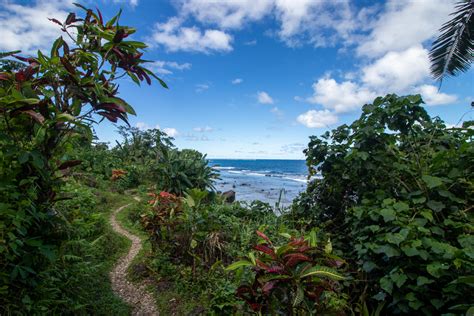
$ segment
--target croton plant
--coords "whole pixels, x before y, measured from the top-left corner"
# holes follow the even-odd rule
[[[253,280],[251,284],[244,284],[239,287],[236,294],[239,298],[246,302],[252,311],[259,314],[286,315],[304,315],[316,312],[338,312],[342,310],[345,304],[344,299],[338,298],[341,287],[338,281],[346,279],[338,270],[345,262],[340,258],[331,254],[330,242],[323,248],[317,247],[315,234],[310,234],[309,238],[301,237],[297,238],[286,235],[290,239],[287,243],[277,247],[263,232],[256,231],[261,242],[253,247],[256,252],[249,253],[246,259],[235,262],[227,267],[228,271],[251,267],[253,275]]]

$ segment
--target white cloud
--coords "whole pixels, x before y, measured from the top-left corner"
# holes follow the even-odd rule
[[[319,104],[328,109],[334,110],[336,113],[349,112],[359,108],[365,103],[373,100],[377,96],[374,92],[351,81],[345,81],[341,83],[336,82],[333,78],[322,78],[313,84],[314,95],[308,99],[309,102]]]
[[[257,94],[257,98],[259,103],[264,104],[273,104],[274,102],[274,101],[271,96],[267,93],[263,91],[259,91]]]
[[[330,125],[337,123],[338,119],[336,115],[326,109],[327,110],[310,110],[302,114],[297,117],[297,121],[302,124],[309,128],[326,128]]]
[[[454,10],[454,0],[389,0],[385,5],[385,9],[374,24],[370,34],[361,44],[357,49],[358,54],[373,57],[380,56],[391,51],[403,51],[415,45],[421,44],[426,41],[434,37],[443,23],[450,19],[449,14]]]
[[[51,1],[38,1],[33,5],[25,5],[15,4],[9,1],[0,1],[0,50],[7,51],[20,50],[24,53],[29,54],[35,53],[38,49],[42,50],[49,49],[53,41],[58,37],[64,33],[60,31],[60,26],[47,19],[54,18],[60,21],[64,21],[69,12],[73,10],[72,1],[64,0],[53,0]]]
[[[452,103],[457,101],[457,96],[439,92],[437,88],[435,86],[431,85],[422,85],[415,90],[415,93],[417,93],[421,94],[423,99],[427,105],[439,105]]]
[[[210,87],[210,85],[208,84],[196,84],[196,88],[195,91],[199,93],[209,89]]]
[[[160,126],[158,124],[153,127],[152,127],[148,124],[144,122],[138,122],[135,124],[135,128],[136,127],[141,130],[144,131],[150,129],[160,129]]]
[[[183,63],[181,64],[174,61],[155,61],[147,64],[148,68],[157,73],[162,75],[173,74],[173,70],[187,70],[191,69],[192,65],[193,64],[187,63]]]
[[[169,136],[171,137],[175,137],[179,135],[179,133],[177,129],[175,128],[167,127],[169,128],[164,128],[163,131],[165,133]]]
[[[268,0],[241,0],[219,1],[188,0],[184,1],[180,1],[181,6],[179,9],[182,14],[191,15],[199,21],[203,23],[210,23],[215,24],[224,29],[236,29],[240,28],[247,23],[260,20],[271,11],[273,3]]]
[[[348,0],[330,1],[298,0],[275,0],[275,9],[277,18],[281,24],[278,34],[281,39],[291,46],[297,45],[307,41],[315,46],[331,46],[342,40],[347,41],[351,41],[350,35],[357,25],[354,13]]]
[[[390,52],[370,65],[363,68],[362,81],[369,86],[377,91],[389,91],[399,93],[404,91],[427,78],[430,74],[430,63],[427,50],[419,45],[400,52]]]
[[[232,82],[231,80],[232,84],[236,85],[242,83],[243,81],[243,79],[239,78],[235,78],[237,79],[233,79]]]
[[[113,0],[114,3],[118,3],[118,4],[126,2],[127,3],[132,7],[136,7],[138,4],[138,0]]]
[[[333,46],[341,41],[348,42],[353,42],[354,38],[353,34],[355,30],[362,30],[367,23],[368,14],[360,16],[355,11],[349,0],[326,1],[304,0],[234,0],[220,1],[198,0],[177,0],[176,5],[181,19],[193,19],[205,25],[211,25],[223,30],[234,30],[243,28],[252,23],[257,22],[269,17],[275,20],[279,26],[278,32],[269,31],[291,46],[308,43],[318,46]],[[247,45],[255,45],[257,41],[253,40],[243,43]],[[371,10],[363,9],[364,13]]]
[[[214,129],[213,128],[209,126],[204,126],[206,127],[196,127],[192,129],[196,132],[202,133],[205,132],[212,132]]]
[[[231,41],[232,43],[232,36],[222,31],[214,29],[208,29],[201,31],[197,26],[189,27],[182,26],[183,20],[174,16],[164,23],[157,23],[154,28],[153,33],[150,39],[152,44],[155,44],[163,46],[169,51],[173,52],[178,51],[190,51],[208,53],[214,52],[216,51],[227,52],[232,50]]]

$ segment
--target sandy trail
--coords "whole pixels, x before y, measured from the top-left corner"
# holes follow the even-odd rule
[[[136,285],[127,280],[127,270],[133,260],[142,248],[142,242],[140,238],[124,229],[118,222],[116,218],[117,214],[130,205],[125,205],[115,210],[110,217],[110,222],[113,228],[113,230],[131,240],[132,244],[127,254],[120,258],[110,274],[113,291],[125,301],[133,307],[131,315],[159,315],[153,297],[146,290],[144,284]]]

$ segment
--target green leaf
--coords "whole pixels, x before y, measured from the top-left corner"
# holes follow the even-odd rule
[[[396,211],[401,212],[408,210],[409,210],[409,205],[403,202],[396,202],[393,206]]]
[[[417,279],[417,286],[422,286],[428,284],[430,284],[434,282],[434,280],[429,279],[423,276],[419,276]]]
[[[397,286],[399,288],[401,288],[408,278],[407,277],[405,274],[396,272],[391,274],[390,277],[394,282]]]
[[[434,211],[437,212],[439,212],[445,208],[445,204],[441,202],[433,200],[429,200],[426,205]]]
[[[324,248],[324,250],[326,254],[330,254],[331,253],[333,248],[332,249],[332,244],[330,239],[329,238]]]
[[[75,117],[70,114],[66,113],[61,113],[56,116],[56,118],[58,121],[69,122],[74,122],[75,118]]]
[[[433,221],[433,216],[431,211],[430,210],[426,210],[419,213],[425,218],[431,222]]]
[[[413,247],[405,246],[400,247],[405,254],[406,255],[410,257],[414,256],[419,255],[419,250]]]
[[[364,271],[369,272],[370,272],[375,268],[378,266],[373,262],[371,261],[365,261],[362,267]]]
[[[387,276],[383,276],[385,277],[381,278],[379,282],[382,289],[386,291],[388,294],[392,294],[393,286],[393,281]]]
[[[395,215],[395,211],[393,209],[389,209],[385,208],[380,211],[380,216],[381,214],[385,222],[393,221],[396,217]]]
[[[315,266],[305,271],[300,277],[301,278],[305,278],[309,276],[327,277],[333,280],[343,280],[346,278],[345,277],[339,274],[334,270],[330,268],[322,266]]]
[[[253,266],[252,262],[251,262],[247,260],[242,260],[235,262],[230,265],[224,269],[227,271],[230,271],[235,270],[241,267],[249,266]]]
[[[406,239],[406,238],[407,237],[400,233],[387,233],[385,236],[386,240],[390,243],[398,245],[397,246]]]
[[[251,261],[253,265],[256,265],[256,261],[255,254],[252,252],[251,251],[248,255],[248,256]]]
[[[294,307],[298,306],[303,300],[304,298],[304,291],[303,287],[299,284],[298,284],[295,297],[293,304]]]
[[[423,175],[422,178],[422,179],[430,189],[440,186],[444,183],[443,182],[441,178],[427,175]]]
[[[388,257],[390,258],[395,256],[399,256],[400,254],[400,252],[395,248],[389,245],[383,245],[378,247],[373,250],[374,252],[380,254],[384,254]]]
[[[412,198],[412,202],[416,204],[421,204],[425,202],[426,201],[426,197],[422,196],[423,197]]]
[[[279,235],[285,238],[290,239],[293,237],[289,234],[287,233],[280,233]]]
[[[442,270],[444,270],[448,269],[448,266],[440,262],[433,262],[435,263],[428,264],[426,268],[427,272],[431,275],[437,278],[439,278],[442,274]]]
[[[64,42],[62,37],[58,37],[54,42],[52,46],[51,53],[51,57],[55,57],[59,56],[58,52],[59,48],[63,45]]]

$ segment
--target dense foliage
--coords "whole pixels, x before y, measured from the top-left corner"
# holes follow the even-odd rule
[[[70,238],[84,238],[81,234],[77,235],[72,232],[68,220],[68,208],[61,209],[56,202],[66,198],[62,191],[64,177],[72,166],[78,165],[81,161],[70,159],[73,143],[86,136],[86,143],[92,139],[91,125],[96,118],[106,118],[114,123],[120,120],[127,122],[127,114],[134,114],[133,108],[118,96],[117,78],[127,75],[138,83],[144,81],[151,83],[152,72],[143,67],[142,51],[147,46],[140,42],[123,40],[136,30],[119,24],[120,13],[109,21],[104,21],[100,12],[94,12],[78,5],[85,15],[81,18],[72,13],[62,22],[55,19],[50,20],[59,25],[67,40],[61,36],[53,44],[49,55],[39,51],[35,57],[21,57],[14,52],[4,53],[2,57],[10,56],[22,62],[23,66],[10,62],[4,63],[0,75],[0,194],[0,305],[2,314],[22,308],[40,310],[54,304],[59,304],[51,291],[59,293],[61,288],[50,283],[57,279],[63,279],[58,264],[68,260],[63,250],[70,244]]]
[[[312,137],[306,152],[309,169],[312,174],[320,173],[322,177],[314,180],[293,206],[293,215],[300,219],[300,225],[320,226],[360,271],[360,275],[367,284],[361,296],[367,295],[373,306],[377,306],[376,301],[387,301],[386,310],[391,313],[423,313],[428,315],[442,311],[447,312],[465,311],[474,300],[471,289],[472,285],[474,246],[472,219],[472,208],[474,204],[474,148],[473,141],[474,131],[465,124],[465,128],[447,128],[439,118],[430,118],[422,106],[420,95],[404,97],[386,95],[363,107],[361,117],[349,126],[343,125],[321,137]]]

